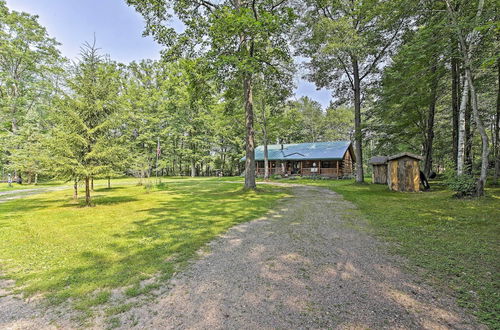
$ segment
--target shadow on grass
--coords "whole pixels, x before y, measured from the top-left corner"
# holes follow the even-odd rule
[[[136,195],[130,196],[124,195],[116,196],[96,195],[93,200],[98,206],[117,205],[127,207],[126,203],[151,199],[154,203],[152,207],[131,209],[131,217],[127,219],[116,219],[117,230],[109,231],[97,245],[95,241],[91,248],[85,247],[72,256],[72,263],[65,262],[52,268],[18,274],[17,278],[20,284],[26,286],[25,291],[31,294],[43,291],[52,303],[60,303],[70,298],[76,301],[83,301],[90,298],[95,291],[134,285],[137,286],[143,280],[159,275],[164,279],[169,278],[174,271],[195,255],[202,246],[235,224],[254,219],[266,213],[276,200],[285,194],[278,194],[276,188],[267,187],[256,192],[246,192],[241,189],[241,184],[202,183],[187,181],[185,185],[163,190],[153,190],[148,194],[140,192]],[[65,199],[59,199],[51,204],[64,202],[63,207],[76,207]],[[99,236],[99,228],[84,226],[82,230],[95,230]],[[49,205],[38,202],[37,208]],[[108,225],[114,226],[113,222],[106,219]],[[58,259],[65,256],[58,254]]]
[[[3,203],[0,203],[0,221],[4,220],[10,222],[17,216],[25,214],[30,212],[55,206],[66,202],[68,198],[47,199],[49,198],[31,198],[27,199],[18,199],[7,201]]]
[[[97,196],[91,196],[92,206],[104,206],[125,203],[133,202],[138,200],[137,198],[125,195],[121,196],[109,196],[97,195]],[[65,200],[65,203],[60,206],[66,208],[77,207],[86,207],[85,199],[79,198],[77,201],[73,200]]]
[[[108,192],[122,190],[127,188],[123,186],[121,186],[113,187],[113,185],[111,188],[105,187],[94,189],[94,192]]]

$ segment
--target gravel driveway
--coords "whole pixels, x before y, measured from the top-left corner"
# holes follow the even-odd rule
[[[49,192],[54,191],[58,191],[70,188],[67,186],[58,186],[56,187],[45,187],[25,189],[9,190],[0,192],[0,203],[6,202],[11,200],[20,199],[29,196]]]
[[[389,247],[370,236],[363,220],[355,206],[330,190],[309,186],[289,185],[295,196],[284,200],[267,217],[236,226],[210,244],[205,252],[184,271],[177,274],[157,291],[155,298],[115,317],[112,326],[127,329],[295,329],[300,328],[375,329],[387,328],[396,329],[475,329],[482,328],[473,318],[456,306],[452,298],[425,285],[416,276],[407,274],[398,267],[403,261],[385,253]],[[44,313],[35,307],[0,290],[0,328],[30,329],[71,328],[70,315],[65,313]],[[105,318],[96,319],[93,328],[103,328],[111,325]]]
[[[179,328],[206,329],[249,329],[338,328],[343,329],[378,328],[479,328],[476,322],[454,304],[453,299],[424,285],[414,276],[406,274],[396,266],[400,262],[386,254],[387,247],[367,234],[364,223],[354,205],[332,191],[317,187],[293,186],[294,197],[281,203],[275,212],[264,218],[234,227],[225,235],[210,244],[208,253],[172,280],[169,288],[153,302],[125,313],[121,318],[121,326],[152,329]]]

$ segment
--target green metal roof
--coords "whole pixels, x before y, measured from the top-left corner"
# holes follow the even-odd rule
[[[280,145],[282,144],[268,145],[268,159],[271,160],[342,160],[351,143],[350,141],[333,141],[331,142],[299,143],[297,144],[283,144],[283,150]],[[258,146],[255,150],[255,161],[264,161],[264,146]],[[242,157],[242,161],[244,161],[246,157]]]

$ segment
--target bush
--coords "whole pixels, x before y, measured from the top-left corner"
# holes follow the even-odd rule
[[[161,190],[165,190],[167,187],[166,183],[165,182],[161,182],[161,180],[156,186],[157,189]]]
[[[332,179],[332,178],[319,175],[315,174],[313,175],[308,175],[302,176],[303,179],[316,180],[328,180]]]
[[[146,191],[146,193],[152,192],[151,191],[153,187],[153,184],[149,181],[145,183],[144,188]]]
[[[455,196],[458,197],[472,196],[476,194],[476,179],[470,175],[466,174],[456,175],[447,178],[446,183],[449,189],[455,192]]]
[[[278,174],[274,174],[269,177],[272,179],[282,179],[282,176]]]

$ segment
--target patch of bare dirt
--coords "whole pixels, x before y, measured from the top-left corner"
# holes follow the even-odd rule
[[[422,283],[417,276],[406,273],[398,266],[401,262],[387,253],[387,246],[373,238],[364,228],[365,224],[354,205],[344,200],[340,195],[324,188],[290,185],[295,197],[284,201],[264,218],[233,227],[226,234],[212,242],[188,268],[160,286],[148,300],[142,300],[109,317],[97,317],[91,327],[102,328],[106,327],[152,329],[273,329],[277,328],[392,329],[473,329],[484,328],[471,316],[457,306],[453,298]],[[0,328],[24,329],[70,327],[66,317],[50,311],[42,312],[38,304],[10,296],[7,289],[0,298]]]

